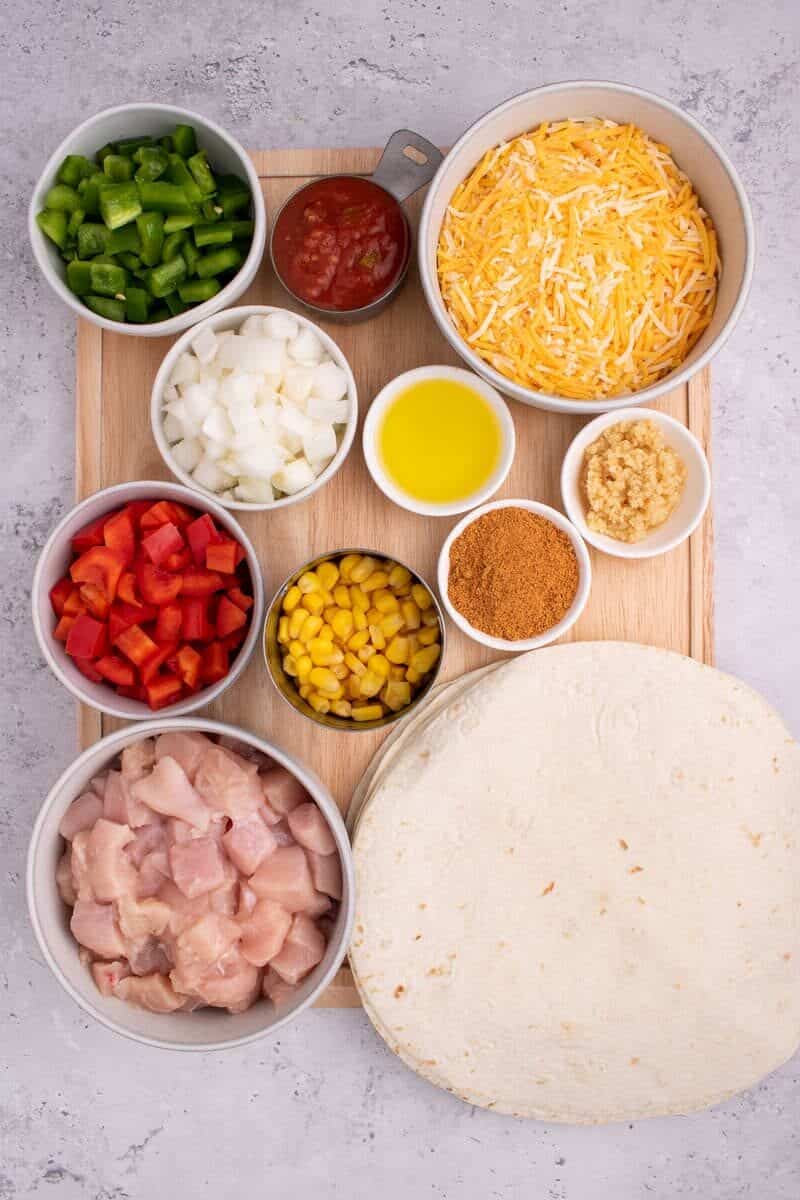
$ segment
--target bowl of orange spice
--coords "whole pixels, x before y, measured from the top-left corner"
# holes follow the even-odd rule
[[[577,621],[587,602],[591,585],[591,565],[587,547],[574,525],[561,513],[545,504],[525,499],[509,499],[489,503],[473,511],[453,528],[441,548],[438,565],[438,585],[444,607],[455,624],[475,641],[496,650],[515,652],[534,650],[558,639]]]

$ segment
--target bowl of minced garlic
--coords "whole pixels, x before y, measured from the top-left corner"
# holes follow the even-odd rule
[[[694,435],[682,424],[664,413],[642,409],[630,409],[604,416],[587,424],[573,442],[564,459],[561,482],[565,509],[585,539],[599,550],[618,557],[637,558],[651,557],[676,547],[697,528],[710,499],[710,473],[705,453]]]
[[[443,604],[454,623],[477,642],[497,650],[522,651],[536,649],[557,639],[577,621],[587,602],[591,584],[591,564],[584,541],[569,520],[547,505],[524,499],[495,501],[476,509],[455,526],[443,544],[438,563],[438,585]]]

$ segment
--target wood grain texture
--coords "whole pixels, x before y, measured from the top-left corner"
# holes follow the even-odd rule
[[[356,544],[405,560],[432,583],[440,544],[457,518],[426,520],[393,506],[370,481],[357,438],[346,464],[329,484],[307,502],[275,513],[238,514],[259,555],[269,598],[288,573],[313,556]],[[589,604],[568,639],[620,639],[666,647],[710,663],[713,657],[712,596],[712,524],[710,511],[691,541],[660,558],[628,562],[591,551],[594,579]],[[149,403],[152,382],[170,339],[139,339],[106,333],[80,321],[77,372],[77,483],[79,496],[120,481],[169,478],[150,434]],[[257,731],[307,762],[329,786],[344,812],[354,787],[384,734],[347,734],[322,730],[284,704],[273,688],[260,655],[256,654],[238,684],[207,710],[208,715]],[[361,418],[379,389],[398,373],[419,365],[460,362],[436,328],[421,291],[415,264],[397,300],[369,324],[325,326],[350,360],[357,381]],[[560,508],[559,473],[565,449],[587,417],[552,414],[514,403],[512,411],[517,433],[517,457],[500,496],[535,498]],[[273,214],[291,191],[309,177],[338,172],[369,172],[378,160],[377,149],[257,151],[252,156],[262,182],[268,213]],[[710,423],[710,384],[707,370],[656,405],[690,427],[708,450]],[[502,656],[476,645],[451,625],[441,680],[451,679]],[[275,279],[266,254],[258,276],[241,302],[293,306]],[[348,969],[342,969],[321,1003],[333,1007],[358,1004]],[[81,744],[86,746],[121,723],[84,710],[80,724]],[[413,226],[418,220],[422,197],[417,196],[406,206]]]

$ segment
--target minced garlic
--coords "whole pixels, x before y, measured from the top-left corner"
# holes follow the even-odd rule
[[[679,503],[687,476],[686,467],[679,455],[665,443],[662,431],[654,421],[645,419],[618,423],[609,427],[585,449],[581,481],[584,497],[587,504],[586,522],[590,529],[624,542],[638,542],[668,519]]]

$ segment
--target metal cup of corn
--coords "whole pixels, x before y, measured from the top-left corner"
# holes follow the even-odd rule
[[[264,627],[264,654],[270,675],[281,696],[298,711],[326,728],[354,731],[382,728],[408,714],[429,693],[439,672],[444,654],[445,627],[443,613],[435,596],[421,576],[397,560],[366,549],[346,549],[319,556],[295,572],[280,587],[269,608]]]

